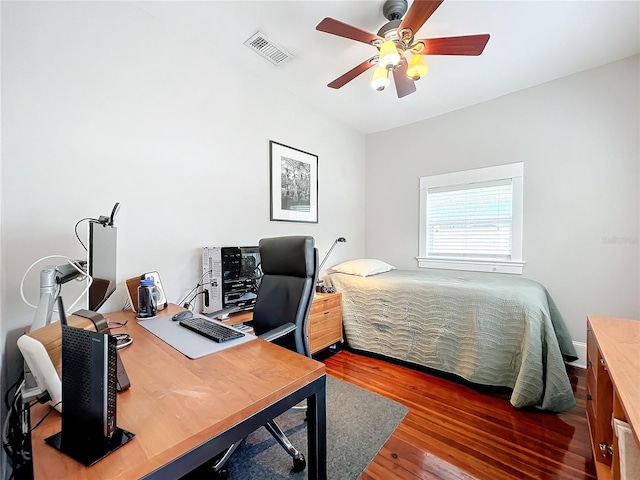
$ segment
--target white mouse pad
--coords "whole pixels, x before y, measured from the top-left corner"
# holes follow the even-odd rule
[[[189,330],[181,326],[178,321],[173,321],[171,316],[164,316],[140,321],[138,323],[147,330],[191,359],[196,359],[229,348],[251,341],[257,338],[256,336],[242,331],[227,325],[227,327],[245,334],[240,338],[218,343]],[[203,318],[214,323],[223,323],[198,314],[194,312],[194,317],[198,317]]]

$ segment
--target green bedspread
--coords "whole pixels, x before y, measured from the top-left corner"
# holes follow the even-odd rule
[[[542,285],[532,280],[509,275],[431,270],[393,270],[366,278],[333,272],[324,279],[342,293],[344,330],[349,346],[355,349],[370,352],[457,375],[471,382],[484,385],[508,387],[512,389],[511,404],[517,408],[532,406],[555,412],[567,411],[576,404],[563,359],[571,361],[578,357],[563,320]]]

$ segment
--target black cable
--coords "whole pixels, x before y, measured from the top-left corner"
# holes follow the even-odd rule
[[[54,409],[55,407],[61,403],[61,401],[59,401],[34,425],[31,429],[32,431],[36,429],[51,413]]]
[[[180,302],[178,302],[179,305],[184,304],[189,296],[196,290],[204,285],[204,284],[201,283],[205,276],[213,272],[207,271],[200,277],[195,287],[190,290],[183,298]]]
[[[76,223],[74,228],[75,234],[78,240],[86,252],[87,248],[84,244],[80,238],[78,234],[78,230],[77,230],[80,223],[84,221],[99,221],[95,219],[87,217],[80,220]]]
[[[197,293],[197,289],[203,285],[199,284],[198,284],[187,293],[183,299],[179,304],[180,305],[189,305],[191,301],[195,298],[195,294],[192,298],[191,296],[195,290]]]
[[[202,291],[193,293],[193,295],[189,298],[185,299],[185,300],[182,305],[186,308],[190,308],[192,302],[196,299],[198,295],[204,295],[205,291],[203,289]],[[201,287],[203,285],[199,285],[195,288]],[[197,289],[193,289],[192,292],[195,290]]]
[[[183,298],[178,304],[186,307],[184,308],[190,308],[190,305],[197,296],[204,293],[204,289],[202,292],[197,292],[197,289],[202,287],[206,284],[201,283],[205,276],[212,273],[212,271],[207,271],[200,277],[195,287],[190,290]],[[212,282],[208,282],[209,284]]]
[[[3,448],[11,462],[12,472],[20,469],[25,463],[25,452],[24,448],[26,439],[22,431],[22,424],[21,420],[22,410],[19,405],[22,401],[22,393],[20,389],[17,389],[8,411],[3,427],[2,437]],[[26,408],[23,404],[21,408]]]
[[[263,273],[261,269],[261,263],[262,262],[258,263],[254,269],[254,272],[258,272],[254,275],[256,279],[260,279],[263,275]]]
[[[125,320],[124,322],[115,321],[113,320],[107,319],[107,323],[110,329],[113,329],[125,327],[127,325],[129,320]]]
[[[24,375],[23,371],[16,382],[10,386],[5,394],[5,405],[7,410],[10,410],[11,407],[9,402],[9,398],[10,392],[22,382]]]
[[[128,346],[133,342],[133,338],[128,334],[124,333],[116,333],[111,335],[111,336],[116,339],[117,343],[116,349],[120,349],[124,348]]]
[[[184,304],[183,302],[183,307],[188,308],[190,309],[191,305],[191,301],[192,303],[196,298],[199,295],[203,295],[206,293],[203,289],[203,291],[197,292],[187,301],[186,298]],[[203,285],[198,285],[201,286]]]
[[[21,386],[23,381],[24,374],[21,374],[20,379],[10,387],[5,395],[5,402],[8,407],[2,435],[3,439],[3,448],[10,462],[11,468],[11,473],[9,478],[14,478],[28,465],[31,460],[31,452],[27,449],[28,441],[28,432],[25,432],[24,417],[25,412],[29,411],[39,400],[34,400],[31,402],[23,402]],[[12,400],[9,403],[9,396],[11,391],[18,385]],[[47,417],[46,416],[35,426],[37,426]]]

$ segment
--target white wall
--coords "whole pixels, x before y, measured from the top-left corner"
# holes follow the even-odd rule
[[[564,317],[574,341],[584,342],[587,313],[640,319],[640,266],[639,245],[640,231],[639,60],[637,56],[441,116],[367,137],[366,204],[366,256],[384,259],[400,268],[417,269],[418,239],[418,177],[428,175],[514,162],[524,162],[524,242],[525,276],[538,281],[547,288]]]
[[[115,201],[122,203],[118,218],[118,290],[101,311],[120,309],[125,301],[124,280],[149,270],[158,270],[170,301],[177,302],[195,285],[201,273],[200,258],[202,246],[255,245],[261,237],[295,234],[313,235],[322,256],[337,236],[345,236],[349,241],[331,255],[337,261],[364,255],[364,175],[365,135],[309,109],[304,101],[272,89],[251,73],[231,64],[215,65],[210,49],[165,30],[153,17],[123,2],[61,2],[2,3],[2,159],[3,244],[4,262],[2,315],[11,381],[20,368],[15,345],[16,338],[31,321],[34,312],[20,300],[19,281],[30,264],[38,258],[56,253],[84,259],[86,254],[74,236],[74,224],[82,218],[109,214]],[[319,156],[319,224],[270,222],[268,140],[274,140]],[[33,303],[37,300],[38,268],[26,280],[26,294]],[[69,304],[76,285],[66,284],[61,292]],[[82,222],[79,231],[84,239],[87,222]]]
[[[0,339],[4,341],[5,335],[5,328],[3,320],[4,316],[3,314],[4,280],[4,250],[1,246],[4,244],[3,231],[3,197],[2,190],[0,190]],[[6,375],[5,362],[5,342],[0,340],[0,389],[4,397],[5,390]],[[0,474],[4,479],[6,467],[6,454],[0,455]],[[0,422],[3,426],[7,412],[3,401],[1,408]],[[0,148],[0,185],[2,185],[3,178],[2,173],[2,153]],[[2,43],[1,39],[2,25],[2,10],[0,7],[0,52]],[[0,146],[2,145],[2,117],[0,114]],[[0,91],[0,112],[2,107],[2,96]],[[2,63],[0,60],[0,79],[2,74]]]

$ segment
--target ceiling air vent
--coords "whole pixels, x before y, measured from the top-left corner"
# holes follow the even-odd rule
[[[275,65],[279,65],[280,64],[292,56],[290,53],[267,38],[262,33],[258,32],[244,42],[245,45],[268,60]]]

